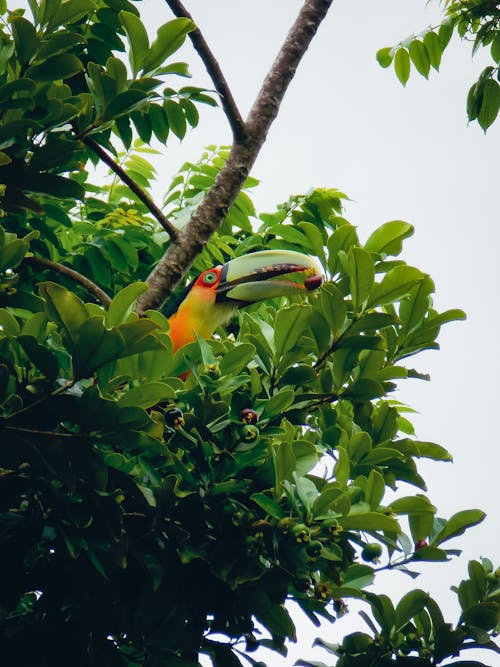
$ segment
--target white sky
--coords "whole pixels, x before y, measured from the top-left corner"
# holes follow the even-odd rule
[[[455,456],[455,465],[434,463],[419,465],[429,485],[429,496],[444,517],[462,509],[479,507],[489,513],[486,522],[448,545],[465,551],[454,564],[428,564],[415,584],[436,596],[451,623],[459,617],[450,586],[466,575],[467,560],[485,555],[499,561],[498,518],[498,432],[495,427],[500,369],[497,347],[499,262],[498,167],[500,120],[485,135],[476,124],[466,125],[465,100],[468,89],[484,66],[486,55],[472,60],[470,46],[455,39],[445,53],[439,74],[432,73],[428,82],[413,71],[405,90],[391,71],[381,70],[374,57],[377,50],[437,22],[438,2],[427,6],[425,0],[336,1],[298,71],[252,173],[263,181],[254,195],[260,210],[272,210],[275,204],[315,186],[338,187],[352,198],[345,213],[364,240],[379,224],[392,219],[405,219],[416,226],[416,234],[406,243],[405,260],[430,273],[436,284],[436,306],[442,310],[458,306],[468,313],[468,321],[444,326],[440,339],[442,350],[414,358],[416,367],[432,374],[432,382],[407,381],[396,396],[420,411],[415,418],[419,438],[444,444]],[[298,0],[185,0],[219,61],[244,116],[248,111],[273,58],[302,3]],[[159,170],[166,184],[181,162],[198,158],[204,145],[231,142],[223,113],[206,109],[201,115],[201,126],[177,148],[171,140]],[[292,646],[286,660],[268,653],[262,657],[270,667],[290,666],[300,657],[334,663],[334,657],[309,646],[316,635],[333,642],[355,629],[365,629],[354,611],[347,619],[318,630],[298,616],[300,646]],[[389,573],[375,588],[398,599],[412,582],[403,575]],[[145,16],[153,29],[169,15],[162,0],[145,2]],[[211,86],[195,57],[189,55],[194,85],[202,81]],[[499,659],[490,652],[468,652],[461,659],[476,659],[492,665]]]
[[[338,187],[351,197],[345,216],[357,226],[360,237],[365,240],[374,228],[391,219],[403,219],[415,225],[416,235],[406,242],[405,260],[430,273],[437,285],[436,306],[442,310],[458,306],[468,313],[468,321],[445,326],[440,337],[442,350],[414,358],[418,369],[432,374],[432,383],[407,381],[396,396],[420,411],[415,421],[419,438],[440,443],[454,453],[455,465],[434,463],[419,466],[429,484],[429,496],[443,517],[462,509],[480,507],[489,514],[485,522],[448,546],[464,549],[463,557],[452,564],[428,564],[424,575],[414,583],[438,598],[450,623],[459,616],[449,586],[465,576],[467,559],[486,555],[498,563],[500,552],[498,536],[498,432],[494,421],[499,407],[498,386],[500,375],[497,335],[499,328],[498,289],[499,275],[498,154],[500,119],[485,135],[475,123],[467,126],[465,103],[466,93],[487,61],[484,55],[472,60],[470,45],[454,40],[443,57],[440,74],[432,73],[428,82],[413,71],[405,90],[392,72],[380,69],[374,57],[378,48],[391,45],[437,21],[438,2],[427,5],[425,0],[337,0],[300,66],[252,174],[264,181],[254,196],[260,210],[271,210],[291,194],[304,193],[313,186]],[[302,2],[296,0],[184,0],[220,62],[242,112],[245,116],[275,55]],[[158,165],[162,181],[157,193],[163,192],[179,166],[186,160],[197,160],[205,145],[230,143],[230,134],[222,111],[202,108],[200,127],[180,145],[173,136]],[[270,654],[261,657],[272,667],[291,666],[298,657],[334,662],[334,657],[309,646],[316,635],[333,642],[355,629],[365,629],[354,611],[347,619],[318,630],[298,616],[300,646],[292,646],[286,660]],[[147,0],[139,6],[151,32],[172,16],[163,0]],[[412,581],[392,572],[374,590],[399,598]],[[183,57],[190,60],[194,85],[211,86],[195,53],[185,48]],[[496,665],[498,658],[489,651],[481,656],[487,664]],[[461,659],[481,659],[480,653],[466,652]]]

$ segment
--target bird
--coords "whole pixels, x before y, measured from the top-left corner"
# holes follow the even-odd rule
[[[315,289],[322,284],[322,268],[317,259],[297,251],[283,250],[258,251],[234,258],[221,265],[205,270],[184,289],[176,300],[168,305],[164,312],[169,321],[171,338],[174,353],[185,345],[195,340],[197,335],[203,338],[210,338],[218,327],[227,323],[239,308],[267,299],[295,294]],[[289,275],[286,280],[275,279],[288,274],[302,274],[306,277],[302,282],[297,275]]]

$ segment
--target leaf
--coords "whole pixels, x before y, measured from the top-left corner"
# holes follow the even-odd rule
[[[402,249],[402,241],[414,234],[414,227],[410,224],[399,220],[395,220],[383,224],[372,233],[366,242],[364,247],[367,251],[379,254],[384,258],[389,255],[395,256],[399,255]]]
[[[144,282],[136,282],[128,285],[119,291],[112,300],[105,315],[105,322],[107,327],[111,327],[121,323],[127,320],[128,316],[132,312],[136,299],[149,288]]]
[[[375,272],[374,263],[372,257],[366,250],[356,247],[352,247],[349,251],[344,267],[349,277],[354,312],[358,313],[362,308],[369,295],[373,285]]]
[[[378,50],[376,54],[376,58],[381,67],[386,68],[390,66],[393,60],[394,54],[394,49],[391,47],[385,47]]]
[[[150,72],[163,64],[166,59],[181,47],[185,40],[186,35],[195,29],[195,25],[191,19],[180,17],[161,25],[157,32],[157,37],[151,46],[142,63],[142,68],[145,73]]]
[[[36,81],[54,81],[69,78],[77,74],[83,70],[83,65],[80,59],[72,54],[59,54],[50,57],[42,63],[29,67],[26,73],[26,76]]]
[[[85,195],[85,190],[82,185],[76,181],[56,174],[48,173],[38,173],[29,175],[29,180],[26,185],[26,190],[46,194],[63,199],[76,199],[83,200]]]
[[[82,301],[74,294],[65,288],[53,282],[41,283],[39,287],[40,295],[45,301],[45,309],[51,320],[55,322],[65,330],[74,347],[78,343],[81,328],[88,319],[88,313]]]
[[[413,39],[410,43],[409,48],[409,55],[418,72],[426,78],[428,78],[430,67],[430,61],[429,56],[423,42],[417,39]]]
[[[220,371],[222,375],[237,375],[251,360],[255,354],[256,350],[255,346],[249,343],[242,343],[233,347],[225,354],[220,363]]]
[[[16,319],[8,310],[4,308],[0,308],[0,331],[10,336],[18,336],[20,332],[20,328],[19,324]]]
[[[38,343],[34,337],[25,335],[23,335],[18,337],[18,341],[31,362],[41,371],[46,378],[53,380],[57,377],[59,369],[55,354],[45,346]]]
[[[342,268],[339,257],[341,251],[347,252],[352,246],[359,245],[359,241],[357,236],[356,229],[353,225],[347,223],[338,227],[330,237],[328,240],[327,244],[329,256],[328,257],[328,267],[332,276],[334,276],[341,271]]]
[[[450,40],[453,33],[453,25],[449,21],[444,21],[439,27],[438,32],[438,36],[442,50],[443,52]]]
[[[436,546],[454,537],[461,535],[469,528],[482,522],[486,515],[483,511],[476,509],[464,510],[455,514],[448,520],[443,528],[432,540],[432,546]]]
[[[12,16],[10,20],[11,24],[17,56],[20,64],[25,65],[28,63],[37,50],[39,45],[39,40],[34,25],[22,16]]]
[[[399,533],[401,529],[397,520],[393,518],[377,512],[367,512],[362,514],[353,514],[338,518],[338,521],[344,530],[355,530],[382,531],[394,533]]]
[[[130,48],[129,56],[131,67],[135,77],[142,66],[144,60],[149,52],[149,39],[145,28],[139,17],[128,11],[119,11],[119,17],[126,33]]]
[[[143,107],[148,100],[147,94],[140,90],[136,89],[130,89],[115,96],[110,102],[106,108],[103,117],[103,121],[111,120],[130,113],[134,110]]]
[[[263,509],[266,513],[274,518],[279,519],[283,518],[285,515],[280,506],[276,501],[263,493],[255,493],[251,496],[251,500],[252,500]]]
[[[411,619],[422,611],[426,606],[429,599],[429,594],[420,589],[416,589],[409,592],[401,598],[395,609],[395,615],[394,626],[396,631],[397,631],[404,627]]]
[[[394,64],[395,72],[402,85],[405,86],[408,80],[410,72],[410,58],[408,52],[405,48],[401,47],[396,51],[394,60]]]
[[[319,299],[321,310],[329,325],[334,340],[336,340],[343,329],[346,318],[347,308],[340,290],[332,283],[325,283],[322,287],[319,294]]]
[[[172,400],[176,398],[175,391],[167,384],[160,382],[147,382],[130,389],[119,398],[118,405],[121,407],[138,407],[146,409],[168,400]]]
[[[177,137],[182,140],[186,133],[186,121],[184,113],[181,106],[172,100],[166,100],[164,103],[164,108],[168,121],[169,126]]]
[[[427,52],[429,59],[430,64],[435,70],[439,70],[441,59],[443,49],[440,41],[438,35],[434,32],[430,31],[425,34],[423,39],[423,43]]]
[[[419,270],[413,267],[407,266],[397,266],[386,273],[382,281],[374,287],[368,300],[367,307],[371,307],[385,305],[396,302],[408,295],[414,286],[424,279],[425,275]]]
[[[279,310],[277,314],[274,329],[274,340],[278,357],[281,357],[294,348],[299,340],[307,330],[311,311],[311,307],[307,305],[302,304],[300,305],[293,305],[288,308]]]
[[[267,400],[264,405],[264,409],[261,416],[262,419],[268,419],[277,415],[281,415],[288,408],[292,405],[295,397],[295,393],[293,389],[289,388],[282,389]]]
[[[498,114],[500,107],[500,86],[498,82],[492,79],[487,79],[482,86],[482,99],[478,117],[478,122],[482,129],[486,132],[487,128],[494,122]]]
[[[370,509],[376,510],[380,504],[385,494],[385,482],[383,476],[376,469],[372,469],[368,477],[365,492],[365,501],[370,505]]]
[[[427,512],[435,513],[437,510],[425,496],[419,495],[415,496],[411,496],[395,499],[391,504],[391,509],[397,514],[408,514],[429,513]]]

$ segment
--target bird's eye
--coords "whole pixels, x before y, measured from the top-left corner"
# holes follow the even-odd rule
[[[203,280],[204,284],[208,284],[208,285],[212,284],[217,280],[217,276],[215,272],[208,272],[204,275]]]

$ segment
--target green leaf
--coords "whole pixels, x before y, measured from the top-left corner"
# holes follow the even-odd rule
[[[17,56],[21,65],[26,65],[30,60],[37,50],[39,46],[39,40],[34,25],[22,16],[12,16],[10,20],[11,24]]]
[[[402,249],[402,241],[414,234],[414,227],[410,224],[399,220],[395,220],[383,224],[372,233],[366,242],[364,247],[367,251],[379,254],[383,259],[389,255],[395,256],[399,255]]]
[[[493,630],[500,622],[500,605],[494,601],[485,601],[474,605],[463,611],[463,618],[467,624],[486,630]]]
[[[75,23],[95,9],[95,3],[91,0],[67,0],[64,2],[58,3],[50,2],[45,3],[54,7],[57,6],[57,10],[49,12],[50,18],[48,22],[48,27],[51,28],[64,25],[69,25]]]
[[[423,42],[417,39],[413,39],[410,43],[409,48],[409,55],[418,72],[426,78],[428,78],[430,67],[430,61],[429,56]]]
[[[370,509],[375,510],[380,504],[385,494],[385,482],[382,474],[375,469],[372,469],[368,477],[365,492],[365,501],[370,505]]]
[[[130,89],[121,93],[120,93],[112,99],[106,108],[103,117],[103,121],[111,120],[130,113],[134,110],[144,106],[148,99],[147,94],[140,90],[134,89]]]
[[[409,592],[401,598],[395,609],[395,615],[394,626],[396,631],[397,631],[404,627],[408,622],[425,608],[429,598],[429,594],[419,589],[416,589]]]
[[[350,476],[350,463],[349,456],[347,450],[343,447],[337,447],[337,453],[338,457],[334,469],[335,480],[340,483],[345,485],[348,481]]]
[[[483,511],[476,509],[464,510],[453,515],[446,523],[442,530],[433,538],[432,545],[436,546],[454,537],[461,535],[469,528],[482,522],[486,515]]]
[[[374,287],[368,301],[367,307],[371,307],[385,305],[398,301],[402,298],[406,297],[414,286],[424,279],[425,275],[419,270],[413,267],[407,266],[397,266],[386,273],[382,281]]]
[[[72,77],[83,70],[83,65],[80,59],[72,54],[58,54],[49,58],[42,63],[29,67],[26,73],[26,76],[36,81],[55,81]]]
[[[126,321],[133,309],[136,299],[149,288],[144,282],[135,282],[120,290],[114,297],[109,306],[105,316],[105,322],[107,327],[111,327]]]
[[[166,59],[181,47],[185,40],[187,34],[195,29],[193,21],[184,17],[180,17],[161,25],[157,32],[157,37],[151,46],[142,63],[142,68],[145,73],[150,72],[163,64]]]
[[[375,269],[373,260],[371,256],[366,250],[356,247],[352,247],[349,251],[344,267],[349,277],[354,312],[357,313],[362,309],[363,305],[368,298],[374,282]]]
[[[396,51],[394,60],[394,64],[395,72],[402,85],[405,86],[408,80],[410,72],[410,58],[408,52],[405,48],[401,47]]]
[[[279,519],[283,518],[285,515],[280,506],[276,501],[263,493],[255,493],[251,496],[251,500],[252,500],[263,509],[266,513],[274,518]]]
[[[28,243],[21,239],[16,239],[0,248],[0,273],[2,273],[6,270],[15,268],[24,258],[29,248]]]
[[[41,193],[64,199],[76,199],[83,200],[85,195],[85,189],[81,184],[74,180],[56,174],[48,173],[38,173],[30,175],[26,188],[28,191]]]
[[[167,384],[160,382],[149,382],[137,386],[130,389],[119,398],[118,405],[121,407],[138,407],[146,409],[168,400],[172,400],[176,398],[175,391]]]
[[[301,337],[303,337],[308,327],[312,307],[302,304],[300,305],[293,305],[289,308],[279,310],[276,319],[274,329],[274,340],[278,357],[281,357],[294,348]]]
[[[346,318],[347,308],[340,290],[332,283],[327,283],[322,286],[319,295],[319,299],[321,310],[329,325],[334,340],[336,340],[344,328]]]
[[[423,39],[423,43],[427,52],[429,59],[430,64],[435,70],[439,70],[441,59],[443,49],[441,43],[437,34],[431,31],[425,34]]]
[[[136,76],[141,68],[144,60],[147,56],[149,52],[149,41],[146,29],[138,16],[128,11],[120,11],[119,16],[126,33],[130,48],[129,58],[133,74]]]
[[[18,341],[31,362],[41,371],[46,378],[53,380],[57,377],[59,369],[57,359],[54,353],[45,346],[38,343],[34,337],[23,335],[18,337]]]
[[[79,339],[81,327],[88,319],[88,313],[82,301],[74,294],[60,285],[50,282],[40,283],[39,291],[41,296],[45,301],[45,308],[47,313],[51,320],[55,322],[65,330],[74,347]]]
[[[359,241],[357,236],[356,229],[353,225],[347,223],[338,227],[330,237],[327,244],[329,256],[328,257],[328,267],[332,276],[334,276],[341,271],[342,267],[339,256],[341,251],[347,252],[353,246],[359,245]]]
[[[376,54],[376,58],[381,67],[386,68],[390,66],[393,60],[394,55],[394,51],[393,47],[385,47],[378,50]]]
[[[20,326],[16,319],[8,310],[4,308],[0,308],[0,331],[10,336],[18,336],[20,332]]]
[[[187,129],[185,116],[181,106],[172,100],[166,100],[164,103],[164,108],[168,121],[169,126],[177,137],[182,140],[184,137]]]
[[[482,86],[482,98],[481,105],[478,116],[478,120],[479,124],[484,131],[494,122],[498,114],[500,107],[500,86],[498,82],[492,79],[487,79]]]
[[[410,496],[397,499],[391,502],[391,509],[397,514],[408,514],[429,513],[427,512],[435,513],[437,510],[425,496],[419,495],[415,496]]]
[[[380,530],[385,532],[400,533],[401,529],[397,520],[393,518],[377,512],[367,512],[362,514],[353,514],[343,517],[339,517],[338,521],[344,530],[361,530],[376,531]]]
[[[268,419],[281,414],[292,405],[295,397],[295,392],[290,387],[282,389],[267,400],[264,405],[264,409],[261,416],[262,419]]]
[[[453,26],[450,22],[444,21],[439,27],[438,32],[438,36],[442,50],[443,52],[450,40],[453,33]]]
[[[237,375],[251,360],[255,354],[256,350],[255,346],[249,343],[242,343],[233,347],[225,354],[220,363],[220,371],[222,375]]]

